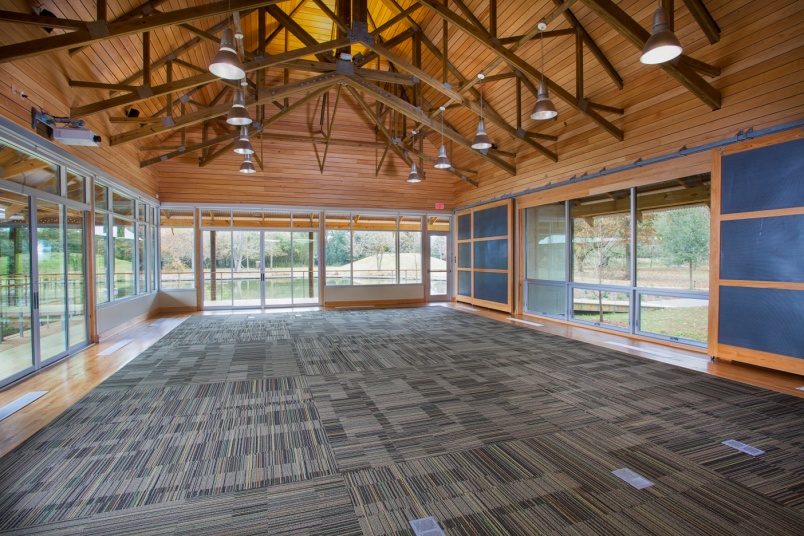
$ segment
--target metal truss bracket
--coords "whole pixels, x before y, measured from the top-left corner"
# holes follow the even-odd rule
[[[367,23],[356,21],[352,23],[352,28],[347,32],[347,36],[352,44],[357,43],[361,43],[367,46],[372,46],[375,42],[375,38],[368,30]]]

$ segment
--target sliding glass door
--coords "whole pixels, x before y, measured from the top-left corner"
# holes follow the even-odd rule
[[[319,303],[318,252],[318,232],[239,230],[207,230],[203,232],[204,252],[205,307],[268,307]]]

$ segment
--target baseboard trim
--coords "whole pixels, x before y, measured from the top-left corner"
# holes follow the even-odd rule
[[[417,298],[416,299],[396,300],[377,300],[355,301],[330,301],[323,304],[324,307],[363,306],[378,306],[382,307],[401,306],[419,305],[427,303],[423,299]]]

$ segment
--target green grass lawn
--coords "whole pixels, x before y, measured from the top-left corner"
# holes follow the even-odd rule
[[[641,315],[641,331],[706,342],[708,327],[708,309],[704,307],[696,307],[680,308],[643,308]],[[603,322],[620,327],[628,327],[628,314],[603,312]],[[594,322],[598,322],[600,317],[597,312],[584,312],[573,313],[574,318]]]

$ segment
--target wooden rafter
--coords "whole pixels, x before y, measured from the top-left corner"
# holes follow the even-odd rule
[[[87,24],[87,28],[64,34],[42,38],[0,47],[0,63],[12,61],[80,46],[84,46],[110,39],[153,30],[160,28],[184,23],[198,19],[275,4],[281,0],[227,0],[153,15],[143,18],[110,23],[99,21]]]
[[[305,46],[309,47],[317,45],[318,41],[314,38],[298,23],[288,14],[283,11],[278,5],[268,5],[266,8],[267,13],[271,15],[275,20],[302,42]],[[323,53],[319,53],[315,55],[321,62],[329,62],[333,61],[332,56]]]
[[[118,17],[110,22],[120,22],[142,16],[149,16],[158,6],[167,1],[168,0],[149,0]],[[86,48],[86,45],[68,50],[71,57],[72,56],[77,53]],[[104,20],[107,18],[98,16],[98,20]],[[100,12],[101,2],[98,2],[98,8]]]
[[[326,160],[330,145],[329,142],[331,138],[332,132],[337,111],[340,99],[342,86],[338,84],[337,88],[336,97],[326,134],[326,138],[327,142],[325,145],[324,152],[320,165],[320,170],[323,175],[325,166]]]
[[[240,128],[212,139],[205,140],[199,143],[184,147],[179,147],[175,150],[169,153],[141,161],[140,164],[141,168],[172,159],[185,154],[211,147],[224,142],[230,142],[240,135]],[[278,112],[259,127],[262,129],[273,123],[277,122],[329,88],[331,86],[326,86],[315,90],[298,100],[286,110]],[[248,128],[250,133],[260,132],[255,125]]]
[[[112,136],[109,143],[113,146],[128,143],[152,136],[169,132],[216,117],[227,114],[231,107],[231,103],[225,103],[193,112],[174,120],[167,118],[159,123],[146,125],[134,130]],[[287,96],[303,91],[328,86],[341,79],[341,75],[333,74],[327,74],[300,81],[266,91],[257,98],[249,98],[245,101],[246,106],[258,105],[280,100]]]
[[[613,27],[635,47],[641,51],[651,34],[611,0],[583,0],[585,4],[601,18]],[[721,95],[719,91],[708,83],[691,67],[684,60],[683,54],[679,60],[658,64],[668,73],[713,110],[719,109],[721,105]]]
[[[478,103],[465,97],[448,87],[426,72],[410,63],[406,60],[394,54],[381,45],[375,44],[369,47],[385,58],[409,72],[448,98],[454,100],[475,113],[480,115],[480,107]],[[487,113],[487,118],[510,135],[523,141],[553,161],[557,161],[557,155],[537,142],[524,136],[518,136],[516,129],[498,116]]]
[[[98,102],[72,108],[71,117],[80,117],[89,115],[113,108],[127,105],[205,84],[221,80],[211,73],[197,75],[170,83],[148,88],[148,91],[140,91],[136,93],[115,97]],[[249,72],[265,68],[319,52],[335,48],[349,42],[346,38],[274,55],[267,55],[261,58],[257,58],[243,65],[244,71]]]
[[[440,130],[440,123],[427,116],[423,110],[383,90],[377,86],[359,77],[353,76],[347,76],[346,84],[359,91],[370,94],[374,99],[379,101],[408,117],[427,126],[433,130]],[[471,148],[471,141],[466,138],[451,128],[444,128],[444,136],[449,138],[512,175],[516,174],[516,166],[492,154],[486,153]]]
[[[683,0],[686,6],[712,45],[716,43],[720,40],[720,29],[716,22],[702,1],[703,0]]]
[[[530,64],[503,46],[496,44],[489,34],[479,30],[470,23],[434,0],[418,0],[429,9],[459,28],[470,36],[477,42],[496,54],[513,68],[518,70],[536,82],[540,82],[542,77],[554,94],[578,111],[592,120],[620,141],[624,139],[623,131],[589,108],[584,101],[579,99],[541,73]]]

